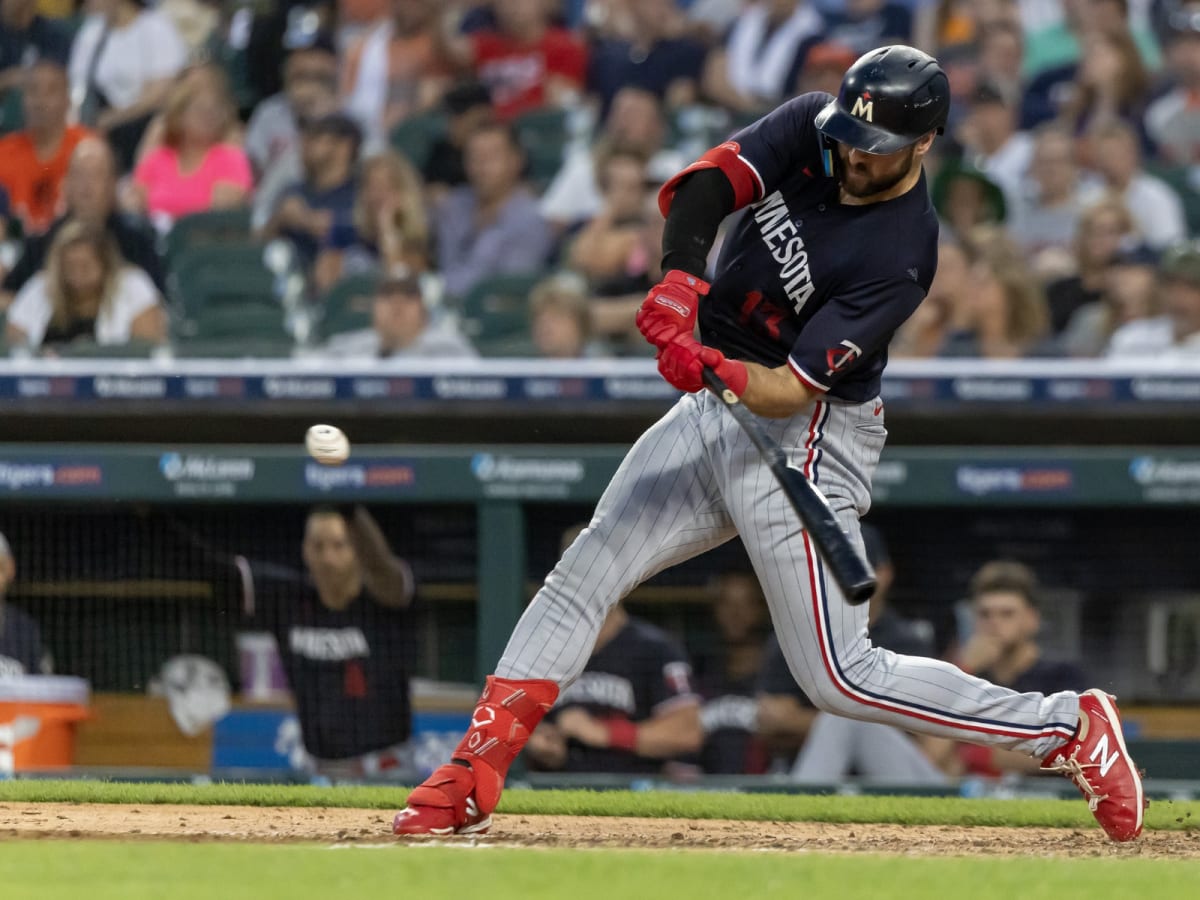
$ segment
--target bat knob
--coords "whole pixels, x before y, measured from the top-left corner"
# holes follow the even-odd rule
[[[844,592],[847,600],[851,605],[858,606],[868,602],[875,592],[877,585],[876,581],[873,577],[862,581],[847,585]]]

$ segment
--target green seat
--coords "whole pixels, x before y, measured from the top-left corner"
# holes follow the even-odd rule
[[[229,244],[250,242],[252,230],[251,225],[251,212],[249,208],[203,212],[181,217],[175,221],[165,238],[165,262],[169,269],[184,250],[206,244],[219,243]]]
[[[155,343],[141,340],[132,340],[123,344],[103,345],[90,341],[75,341],[71,343],[55,346],[54,351],[59,357],[66,358],[93,359],[145,359],[150,357],[159,345]]]
[[[462,332],[478,347],[519,338],[527,338],[530,330],[528,298],[533,286],[544,277],[544,273],[495,276],[477,285],[461,301]]]
[[[418,171],[422,171],[429,159],[436,141],[447,133],[447,120],[444,113],[435,110],[411,115],[394,127],[390,135],[390,146],[408,159]]]
[[[169,294],[184,323],[195,322],[203,311],[221,308],[237,311],[256,307],[271,310],[282,316],[277,296],[275,276],[267,269],[263,259],[263,245],[219,242],[182,248],[169,267]]]
[[[514,127],[527,156],[528,164],[527,176],[538,187],[547,185],[561,167],[565,148],[568,139],[566,111],[549,107],[529,111],[517,117],[514,122]]]
[[[24,124],[24,114],[22,96],[20,89],[14,88],[3,92],[0,96],[0,136],[21,130]]]
[[[334,284],[318,302],[321,312],[318,328],[322,338],[370,327],[372,302],[379,276],[375,274],[365,273],[342,278]]]
[[[294,345],[289,339],[226,337],[224,338],[192,338],[178,341],[174,348],[175,358],[182,359],[268,359],[289,358],[293,355]]]
[[[241,307],[209,307],[199,311],[187,329],[180,329],[178,336],[184,340],[252,339],[292,343],[294,339],[287,333],[284,310],[276,306],[249,305]]]

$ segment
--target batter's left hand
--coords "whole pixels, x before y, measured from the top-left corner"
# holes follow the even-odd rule
[[[703,345],[693,339],[680,336],[661,350],[658,355],[658,369],[665,379],[676,388],[689,393],[695,393],[703,388],[702,371],[707,365],[740,397],[745,390],[748,379],[746,367],[740,362],[728,359],[718,350]]]

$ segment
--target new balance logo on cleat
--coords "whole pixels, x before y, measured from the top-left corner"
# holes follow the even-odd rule
[[[1079,788],[1098,822],[1112,840],[1122,842],[1133,840],[1141,833],[1146,804],[1140,773],[1127,751],[1117,710],[1113,698],[1101,691],[1092,689],[1080,695],[1080,724],[1076,736],[1051,754],[1043,764],[1045,770],[1064,774]]]

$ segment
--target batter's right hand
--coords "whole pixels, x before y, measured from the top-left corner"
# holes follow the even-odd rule
[[[680,270],[669,270],[661,282],[650,290],[636,317],[636,325],[648,342],[661,349],[680,335],[692,338],[700,297],[708,293],[710,285],[701,279]]]

